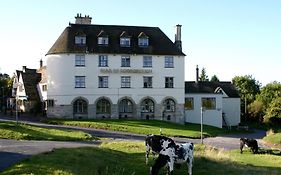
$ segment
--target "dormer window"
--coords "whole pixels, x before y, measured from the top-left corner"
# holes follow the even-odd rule
[[[86,35],[79,35],[75,36],[75,44],[80,45],[86,45]]]
[[[108,44],[108,36],[102,29],[101,31],[98,35],[98,45],[100,45],[107,46]]]
[[[130,40],[131,42],[131,38],[126,31],[123,31],[121,35],[120,36],[120,46],[123,47],[130,47],[131,43]]]
[[[138,37],[138,43],[139,47],[147,47],[149,44],[149,40],[147,35],[143,32],[141,32]]]

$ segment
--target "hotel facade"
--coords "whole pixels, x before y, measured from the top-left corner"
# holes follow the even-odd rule
[[[65,29],[51,48],[46,55],[47,99],[47,117],[80,119],[111,118],[127,118],[148,119],[165,120],[180,123],[184,123],[185,84],[184,77],[185,55],[181,49],[181,25],[176,26],[175,42],[173,42],[157,27],[128,26],[106,25],[99,25],[91,24],[91,17],[77,14],[75,24],[70,23]]]

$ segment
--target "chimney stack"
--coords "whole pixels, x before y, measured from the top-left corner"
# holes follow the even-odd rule
[[[199,80],[199,69],[197,64],[196,66],[196,82],[200,81]]]
[[[27,72],[26,71],[26,66],[23,66],[22,69],[23,73]]]
[[[182,47],[181,34],[181,29],[182,25],[178,25],[180,24],[176,25],[176,29],[175,40],[175,44],[179,49],[180,50],[182,51]]]
[[[43,62],[41,58],[40,60],[40,68],[44,67],[43,66]]]
[[[75,19],[75,24],[87,24],[87,25],[91,24],[91,22],[92,18],[88,15],[85,15],[85,17],[82,17],[81,12],[79,15],[78,12],[76,18],[75,16],[76,21]]]

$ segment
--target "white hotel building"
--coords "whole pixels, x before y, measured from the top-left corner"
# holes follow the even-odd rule
[[[91,24],[91,17],[87,16],[83,17],[79,13],[76,17],[75,25],[70,23],[62,33],[46,55],[47,79],[47,85],[48,89],[47,98],[48,104],[47,117],[74,118],[85,118],[89,119],[100,118],[127,118],[148,119],[167,120],[179,123],[184,123],[185,84],[184,77],[185,55],[181,49],[181,26],[177,24],[176,29],[175,42],[173,42],[157,27],[126,26],[108,25],[97,25]]]

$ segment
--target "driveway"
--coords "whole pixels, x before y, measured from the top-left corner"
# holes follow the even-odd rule
[[[0,139],[0,172],[23,159],[37,154],[50,151],[56,148],[70,148],[90,146],[97,146],[100,142],[97,141],[93,142],[70,142],[48,141],[23,141],[4,139]],[[42,127],[51,128],[66,129],[70,129],[82,131],[86,132],[94,136],[104,138],[108,138],[112,140],[123,140],[144,141],[146,135],[128,133],[95,129],[91,128],[83,128],[81,127],[69,126],[51,125],[42,123],[35,121],[28,121],[23,119],[22,122]],[[228,150],[235,149],[239,149],[239,138],[244,137],[257,139],[260,148],[267,148],[263,143],[261,139],[266,135],[265,131],[259,130],[255,130],[255,132],[250,134],[233,134],[215,137],[209,138],[204,138],[203,142],[216,148]],[[202,141],[199,139],[177,138],[173,138],[176,142],[180,143],[187,142],[199,143]],[[0,121],[14,121],[14,119],[9,118],[0,116]]]

